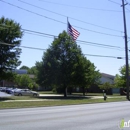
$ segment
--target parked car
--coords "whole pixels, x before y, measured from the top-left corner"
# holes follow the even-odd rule
[[[2,91],[2,87],[0,87],[0,91]]]
[[[9,94],[13,94],[13,88],[6,88],[6,93]]]
[[[39,95],[36,91],[32,91],[28,89],[22,89],[20,90],[14,91],[14,95],[17,96],[39,96]]]
[[[6,92],[6,87],[2,87],[1,90],[1,92]]]
[[[14,94],[15,91],[20,91],[22,89],[16,88],[15,88],[12,90]]]

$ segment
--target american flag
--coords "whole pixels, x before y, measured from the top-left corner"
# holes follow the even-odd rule
[[[77,30],[72,27],[68,21],[68,30],[67,30],[69,35],[71,36],[73,40],[76,40],[77,38],[80,34]]]

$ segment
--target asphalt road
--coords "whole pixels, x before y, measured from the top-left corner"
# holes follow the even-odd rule
[[[130,120],[130,102],[126,101],[124,102],[103,103],[92,104],[80,105],[59,106],[51,107],[27,108],[23,109],[8,109],[0,110],[0,130],[119,130],[118,125],[119,127],[119,124],[123,118],[126,122]],[[130,126],[129,128],[124,128],[124,130],[126,129],[130,130]]]

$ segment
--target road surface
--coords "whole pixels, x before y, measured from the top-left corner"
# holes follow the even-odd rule
[[[128,122],[130,119],[130,102],[126,101],[122,102],[104,103],[77,105],[62,106],[48,107],[28,108],[20,109],[6,109],[0,110],[0,130],[119,130],[119,125],[122,119],[124,118],[125,122]],[[124,128],[124,130],[130,130],[130,126],[129,128]]]

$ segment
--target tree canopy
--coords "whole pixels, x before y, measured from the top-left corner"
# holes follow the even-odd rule
[[[0,17],[0,79],[5,79],[9,78],[9,75],[6,74],[10,72],[9,71],[14,69],[18,66],[20,65],[21,61],[19,59],[21,51],[20,47],[19,49],[20,41],[21,37],[22,39],[23,32],[21,31],[21,27],[19,23],[17,23],[14,21],[7,18],[2,17],[1,19]]]
[[[110,88],[114,88],[114,85],[109,83],[110,82],[105,82],[104,84],[100,85],[99,84],[100,89],[105,90],[109,90]]]
[[[24,74],[20,75],[16,74],[14,78],[15,86],[16,84],[18,88],[23,88],[36,89],[38,88],[38,86],[32,78],[30,78],[28,74]]]
[[[36,66],[32,66],[30,69],[28,66],[22,65],[24,66],[20,67],[20,69],[24,69],[27,70],[27,73],[30,74],[36,75],[37,73],[37,71]]]
[[[117,74],[114,81],[115,85],[115,87],[121,87],[126,88],[126,66],[125,65],[123,66],[119,69],[120,74],[121,75]],[[130,66],[129,65],[129,69],[130,71]],[[130,73],[129,71],[129,76],[130,74]]]
[[[29,70],[29,67],[24,65],[21,67],[19,68],[22,69]]]
[[[28,69],[28,74],[31,74],[36,75],[37,73],[37,71],[36,66],[32,66],[32,67]]]
[[[58,87],[59,88],[63,89],[65,98],[67,95],[67,88],[75,86],[86,87],[93,83],[98,79],[99,75],[98,71],[95,70],[96,68],[83,54],[80,47],[69,37],[65,31],[64,31],[60,34],[59,34],[58,38],[55,38],[54,40],[47,50],[44,54],[41,62],[37,62],[36,65],[36,66],[38,73],[37,72],[38,83],[42,86],[52,86],[56,88]]]

